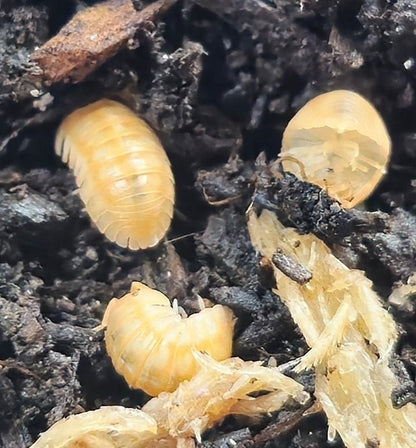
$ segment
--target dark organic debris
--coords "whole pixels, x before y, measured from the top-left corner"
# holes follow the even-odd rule
[[[0,412],[2,446],[16,448],[26,446],[30,441],[29,431],[37,433],[37,425],[40,421],[47,425],[61,418],[76,406],[82,405],[81,390],[77,375],[80,352],[91,354],[98,348],[91,337],[91,332],[80,328],[67,335],[64,345],[62,341],[62,326],[58,333],[50,331],[46,322],[42,319],[41,304],[37,296],[37,290],[42,284],[41,280],[23,272],[22,266],[13,269],[1,264],[0,282],[2,286],[0,293],[0,307],[2,318],[0,325],[0,382],[7,385],[6,390],[13,394],[16,389],[20,393],[11,400],[3,401]],[[15,436],[20,432],[20,438]]]
[[[312,273],[305,268],[301,265],[297,263],[290,257],[286,255],[279,250],[273,255],[272,260],[273,264],[281,271],[287,276],[301,285],[308,283],[312,278]]]
[[[267,314],[272,311],[276,311],[276,299],[266,291],[260,291],[258,292],[240,287],[235,286],[231,287],[210,288],[210,295],[215,302],[232,308],[234,312],[238,314],[245,313],[249,315],[254,316],[264,313]]]
[[[62,209],[59,205],[49,200],[45,197],[27,188],[26,184],[24,184],[14,187],[8,192],[0,188],[0,201],[2,208],[2,212],[0,215],[0,229],[2,228],[11,235],[15,235],[19,240],[19,244],[22,243],[30,244],[31,240],[38,240],[37,244],[48,241],[52,234],[56,238],[63,237],[68,229],[69,221],[69,217]]]
[[[357,209],[345,210],[333,199],[328,196],[326,192],[315,185],[301,181],[288,172],[278,176],[261,160],[258,164],[258,173],[257,188],[253,198],[254,208],[267,208],[276,213],[282,221],[302,232],[312,232],[334,248],[338,256],[350,267],[361,267],[370,261],[389,274],[391,283],[400,279],[406,280],[416,269],[416,239],[414,230],[416,226],[416,217],[402,209],[397,209],[389,213],[361,211]],[[369,276],[378,274],[375,272],[369,272]]]
[[[300,180],[288,173],[279,174],[275,172],[273,165],[269,166],[261,155],[257,162],[257,172],[256,191],[253,197],[253,204],[255,208],[267,208],[276,213],[280,219],[287,224],[295,227],[302,232],[314,232],[319,236],[332,241],[337,241],[351,234],[353,230],[365,222],[353,211],[345,211],[338,202],[328,196],[326,192],[317,186]]]
[[[251,179],[254,175],[254,166],[248,163],[244,163],[239,157],[234,155],[228,161],[225,165],[219,167],[209,171],[203,170],[199,171],[196,183],[196,187],[201,191],[204,198],[210,205],[217,206],[227,205],[231,203],[240,205],[246,209],[252,190],[252,184]]]
[[[239,318],[237,325],[237,333],[234,345],[234,353],[244,358],[256,359],[261,358],[267,359],[271,351],[280,364],[291,359],[286,353],[301,354],[306,350],[306,344],[291,317],[285,305],[272,292],[261,287],[254,288],[250,287],[223,287],[211,288],[209,295],[216,302],[230,307]],[[238,327],[244,327],[242,331],[238,331]]]
[[[239,430],[228,433],[217,438],[213,441],[205,441],[200,444],[200,448],[228,448],[232,446],[237,448],[241,448],[245,447],[247,448],[254,447],[251,434],[249,428],[244,428]]]
[[[237,286],[246,286],[257,281],[257,258],[249,238],[245,217],[232,208],[227,208],[214,215],[209,218],[205,231],[201,237],[196,237],[197,245],[197,253],[199,262],[204,265],[215,269],[219,276],[227,283]]]
[[[285,373],[290,375],[294,360],[306,353],[307,345],[284,304],[270,290],[275,288],[272,262],[259,259],[248,238],[245,213],[253,198],[255,208],[271,208],[284,223],[323,238],[348,266],[364,269],[386,297],[394,281],[405,281],[416,268],[415,216],[416,178],[415,78],[416,64],[414,60],[416,11],[413,1],[247,0],[186,0],[182,2],[139,0],[40,2],[4,0],[0,12],[0,200],[0,376],[0,448],[27,448],[52,422],[72,413],[109,404],[141,407],[147,399],[141,392],[132,392],[114,370],[102,347],[102,334],[90,330],[100,323],[106,302],[127,292],[132,281],[141,281],[175,298],[188,313],[199,311],[198,296],[231,307],[238,317],[234,351],[245,358],[288,364]],[[73,177],[53,156],[53,137],[60,118],[69,111],[103,97],[115,98],[131,106],[156,129],[170,158],[177,181],[177,208],[169,240],[149,251],[134,253],[114,247],[92,226],[77,195]],[[366,206],[373,211],[344,210],[322,190],[276,168],[254,161],[262,150],[273,160],[278,155],[282,133],[289,119],[313,95],[336,88],[351,88],[372,101],[386,120],[394,142],[392,159],[388,174]],[[274,447],[306,448],[328,447],[326,420],[316,407],[308,415],[289,408],[259,425],[230,418],[206,435],[205,446]],[[397,351],[408,373],[398,372],[404,383],[393,396],[397,407],[414,400],[416,345],[415,307],[410,297],[404,307],[391,307],[404,330]],[[314,375],[300,380],[313,393]],[[343,447],[339,440],[330,446]],[[290,271],[300,271],[293,263]]]
[[[47,37],[48,27],[48,13],[47,8],[43,5],[12,5],[16,2],[2,2],[0,16],[0,40],[2,44],[0,48],[0,104],[18,100],[32,96],[30,92],[35,94],[36,86],[32,83],[23,79],[22,76],[26,70],[40,71],[28,64],[29,56],[36,46],[40,46],[44,42]],[[0,117],[7,116],[8,110],[3,107],[0,110]]]
[[[297,427],[305,421],[305,417],[310,418],[322,412],[321,406],[315,402],[309,409],[300,409],[293,412],[282,412],[276,421],[270,424],[254,437],[256,445],[254,446],[263,446],[260,444],[274,440],[277,437]]]

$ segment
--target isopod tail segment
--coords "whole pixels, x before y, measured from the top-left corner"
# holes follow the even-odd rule
[[[149,415],[137,409],[125,408],[121,406],[104,406],[96,410],[70,416],[57,422],[44,433],[40,437],[30,448],[96,448],[133,447],[142,448],[151,446],[156,438],[158,430],[156,421]]]
[[[284,131],[280,159],[284,169],[291,172],[301,179],[318,185],[327,190],[328,194],[337,200],[346,208],[352,208],[366,199],[382,179],[389,161],[391,149],[391,140],[383,120],[373,105],[357,93],[346,90],[338,90],[316,96],[297,112]]]
[[[100,231],[110,240],[122,247],[127,247],[134,250],[156,246],[169,229],[173,214],[175,194],[175,182],[168,157],[157,136],[145,121],[136,116],[129,108],[115,101],[103,99],[76,110],[64,119],[57,133],[54,150],[73,171],[81,198],[85,205],[87,212]]]
[[[112,299],[107,307],[102,324],[105,329],[105,339],[107,351],[117,372],[124,377],[130,387],[144,390],[147,394],[155,396],[165,391],[170,392],[174,391],[182,381],[191,379],[197,372],[200,367],[192,353],[192,349],[209,354],[216,361],[228,359],[232,353],[232,343],[235,318],[231,310],[223,305],[216,305],[184,318],[172,306],[169,299],[162,293],[139,282],[133,282],[129,293],[120,299]]]

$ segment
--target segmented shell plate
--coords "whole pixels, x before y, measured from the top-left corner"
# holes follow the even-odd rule
[[[149,126],[125,106],[114,101],[103,99],[75,111],[64,120],[58,131],[55,143],[55,151],[73,170],[80,193],[88,213],[99,229],[107,238],[121,246],[135,250],[154,246],[161,240],[169,228],[173,214],[174,200],[174,179],[167,156],[158,138]]]
[[[307,103],[290,121],[283,135],[281,154],[283,168],[300,178],[316,184],[325,189],[346,208],[353,207],[367,198],[379,182],[386,170],[390,155],[391,141],[384,122],[376,110],[366,99],[354,92],[345,90],[337,90],[318,96]]]
[[[152,289],[141,283],[133,282],[130,293],[119,299],[111,299],[103,319],[103,326],[106,327],[105,338],[107,350],[115,368],[125,379],[131,388],[140,388],[150,395],[157,395],[163,391],[173,392],[180,382],[193,377],[200,367],[192,353],[192,349],[205,352],[218,361],[231,357],[234,322],[233,312],[226,307],[219,305],[205,309],[186,318],[182,318],[177,311],[173,309],[168,298],[160,292]]]
[[[71,416],[56,423],[50,428],[33,444],[30,448],[122,448],[133,447],[137,448],[149,446],[149,442],[156,437],[157,425],[154,419],[142,411],[118,406],[104,406],[99,409]]]

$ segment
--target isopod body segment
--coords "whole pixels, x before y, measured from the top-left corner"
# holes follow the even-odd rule
[[[346,90],[336,90],[316,97],[307,103],[292,119],[284,131],[281,154],[283,168],[301,178],[327,189],[329,195],[335,198],[346,208],[351,208],[363,201],[368,197],[380,181],[385,172],[390,157],[391,143],[387,129],[379,113],[365,98],[354,92]]]
[[[235,318],[231,310],[221,305],[216,305],[184,318],[172,307],[168,298],[160,292],[138,282],[133,282],[130,293],[119,299],[111,299],[103,319],[107,351],[117,372],[123,376],[131,388],[140,388],[150,395],[155,396],[164,391],[173,392],[182,381],[192,378],[200,368],[193,354],[192,350],[205,352],[218,361],[231,357],[234,322]]]
[[[174,200],[174,179],[168,158],[158,138],[151,128],[127,107],[115,101],[103,99],[75,111],[65,118],[58,131],[55,142],[56,153],[73,169],[81,197],[91,218],[106,237],[120,246],[136,250],[155,246],[163,237],[169,228],[173,214]]]
[[[157,436],[157,424],[153,418],[140,410],[127,408],[120,406],[104,406],[96,410],[70,416],[56,423],[44,433],[40,437],[30,448],[134,448],[142,448],[152,446],[152,442]]]

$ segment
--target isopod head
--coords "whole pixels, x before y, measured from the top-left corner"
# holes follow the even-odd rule
[[[163,237],[169,228],[173,214],[174,200],[174,179],[168,158],[157,136],[150,127],[127,107],[115,101],[104,99],[76,110],[64,119],[58,131],[55,142],[56,153],[73,169],[81,197],[91,218],[106,237],[120,246],[136,250],[155,246]]]
[[[203,351],[219,361],[229,358],[232,352],[233,329],[235,320],[232,311],[226,307],[219,305],[204,310],[183,319],[178,311],[172,308],[170,301],[165,295],[138,282],[133,282],[131,292],[120,299],[111,299],[103,319],[103,325],[106,329],[105,336],[107,351],[117,372],[123,376],[131,388],[140,388],[153,397],[163,391],[173,392],[182,381],[192,378],[200,368],[193,355],[192,350]]]
[[[314,183],[327,190],[329,195],[335,198],[346,208],[351,208],[363,201],[368,197],[380,181],[386,170],[390,155],[391,143],[385,124],[377,111],[365,98],[354,92],[346,90],[337,90],[315,97],[299,110],[289,123],[284,132],[280,157],[284,169],[291,172],[301,179]]]

